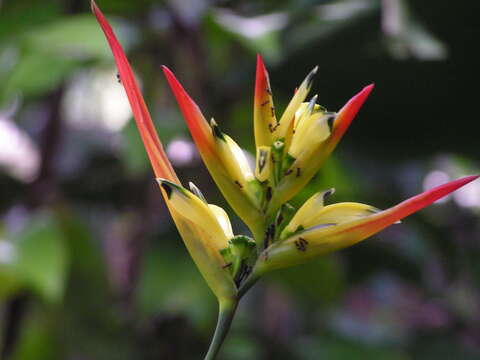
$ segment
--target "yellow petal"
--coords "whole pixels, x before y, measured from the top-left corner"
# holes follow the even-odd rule
[[[224,233],[227,239],[230,239],[234,237],[234,236],[230,220],[229,219],[228,215],[223,208],[213,204],[208,204],[208,206],[216,218]]]
[[[319,225],[330,224],[334,224],[336,225],[355,220],[371,215],[380,211],[380,210],[372,206],[364,204],[352,202],[344,202],[342,203],[338,203],[326,206],[318,212],[312,212],[304,218],[301,224],[306,229]]]
[[[316,193],[311,197],[300,207],[282,233],[280,240],[285,238],[296,231],[300,228],[304,229],[312,225],[306,225],[311,223],[310,219],[318,214],[320,214],[324,208],[324,199],[335,192],[333,188],[326,191]]]
[[[218,210],[216,212],[212,211],[211,207],[198,197],[184,188],[163,179],[157,179],[162,189],[168,197],[164,200],[183,217],[204,230],[207,233],[211,234],[212,240],[210,245],[215,247],[218,250],[222,249],[228,246],[228,238],[225,234],[224,229],[217,218]]]
[[[293,158],[298,159],[303,155],[305,158],[309,158],[313,152],[315,152],[320,144],[326,140],[331,135],[330,125],[334,115],[330,114],[326,114],[322,111],[315,111],[311,112],[307,109],[301,117],[298,125],[293,136],[291,144],[288,152]]]
[[[313,84],[313,79],[316,74],[318,70],[318,65],[309,73],[297,90],[294,95],[284,112],[281,118],[277,127],[274,132],[274,141],[284,137],[291,122],[294,118],[296,112],[300,106],[307,96],[311,88],[312,82]]]

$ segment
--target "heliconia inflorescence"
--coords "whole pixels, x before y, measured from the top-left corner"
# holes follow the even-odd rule
[[[302,263],[311,259],[358,243],[472,181],[479,176],[467,176],[422,193],[386,210],[380,210],[372,206],[353,202],[325,205],[325,201],[335,189],[317,192],[296,210],[288,203],[312,178],[335,148],[373,89],[373,85],[366,86],[337,112],[330,111],[317,103],[317,95],[306,101],[318,68],[314,68],[298,87],[282,115],[277,117],[267,71],[260,54],[257,58],[253,118],[256,153],[255,169],[251,168],[243,151],[234,140],[222,131],[214,119],[207,121],[198,107],[171,71],[164,66],[163,71],[175,97],[195,143],[207,168],[230,206],[251,230],[253,238],[243,235],[234,235],[228,215],[222,208],[208,203],[199,189],[191,182],[188,190],[183,187],[164,151],[128,61],[112,29],[96,4],[92,0],[92,9],[109,43],[139,131],[166,204],[190,254],[208,284],[220,302],[220,314],[216,332],[206,359],[214,359],[228,330],[239,299],[261,275],[269,271]]]

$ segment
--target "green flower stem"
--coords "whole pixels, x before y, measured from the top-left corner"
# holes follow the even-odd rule
[[[238,302],[236,299],[219,299],[219,312],[217,324],[215,332],[211,343],[208,351],[204,359],[205,360],[211,360],[215,359],[230,328],[233,318],[235,314]]]

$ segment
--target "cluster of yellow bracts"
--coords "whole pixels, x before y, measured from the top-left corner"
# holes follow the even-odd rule
[[[333,189],[315,194],[298,209],[293,208],[286,202],[299,192],[319,170],[324,161],[333,150],[373,88],[373,85],[367,86],[350,100],[337,112],[330,112],[316,103],[317,96],[306,102],[317,68],[311,71],[295,92],[293,97],[281,116],[277,119],[267,72],[260,56],[258,55],[254,102],[254,129],[256,148],[255,169],[251,168],[243,151],[229,136],[223,133],[213,119],[207,122],[198,107],[168,68],[163,69],[203,160],[213,178],[229,204],[250,229],[254,239],[244,236],[234,236],[229,218],[222,208],[208,203],[198,188],[190,182],[190,190],[182,186],[163,150],[127,59],[110,26],[94,2],[93,10],[106,36],[115,58],[120,78],[129,99],[136,122],[166,203],[189,252],[212,290],[219,299],[235,298],[242,284],[251,276],[257,277],[267,271],[304,262],[314,257],[355,244],[476,178],[472,176],[457,180],[412,198],[390,209],[381,211],[371,206],[352,202],[324,205],[325,198],[333,193]]]

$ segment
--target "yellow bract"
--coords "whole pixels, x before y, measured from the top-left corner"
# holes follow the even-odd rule
[[[266,249],[259,259],[257,271],[262,272],[290,266],[304,262],[310,259],[354,244],[379,231],[391,223],[382,224],[381,215],[388,214],[368,205],[357,203],[339,203],[322,207],[319,212],[314,211],[317,204],[322,202],[322,194],[317,194],[304,205],[307,209],[300,209],[287,228],[293,232],[288,232],[286,228],[282,235],[290,236],[285,239],[281,239]],[[380,220],[375,222],[376,218]]]
[[[177,227],[191,256],[205,279],[216,296],[220,298],[233,298],[237,290],[220,251],[228,246],[228,241],[233,235],[229,219],[224,210],[217,206],[208,204],[191,192],[177,185],[163,179],[158,179],[164,198]]]
[[[318,70],[318,65],[309,73],[297,90],[291,100],[280,119],[278,127],[274,130],[274,141],[285,137],[288,128],[295,114],[307,96],[311,88],[312,83],[314,77]]]
[[[297,159],[303,156],[305,159],[309,158],[322,142],[328,138],[331,133],[330,128],[329,121],[333,121],[332,114],[326,114],[319,105],[315,105],[316,96],[314,97],[311,103],[301,109],[298,118],[296,116],[294,131],[290,147],[288,153],[292,158]]]
[[[321,192],[316,193],[305,202],[298,210],[285,228],[280,237],[281,240],[285,238],[296,231],[300,228],[306,229],[306,222],[313,216],[322,210],[324,206],[324,202],[325,198],[334,193],[334,189],[329,189],[329,190]]]

